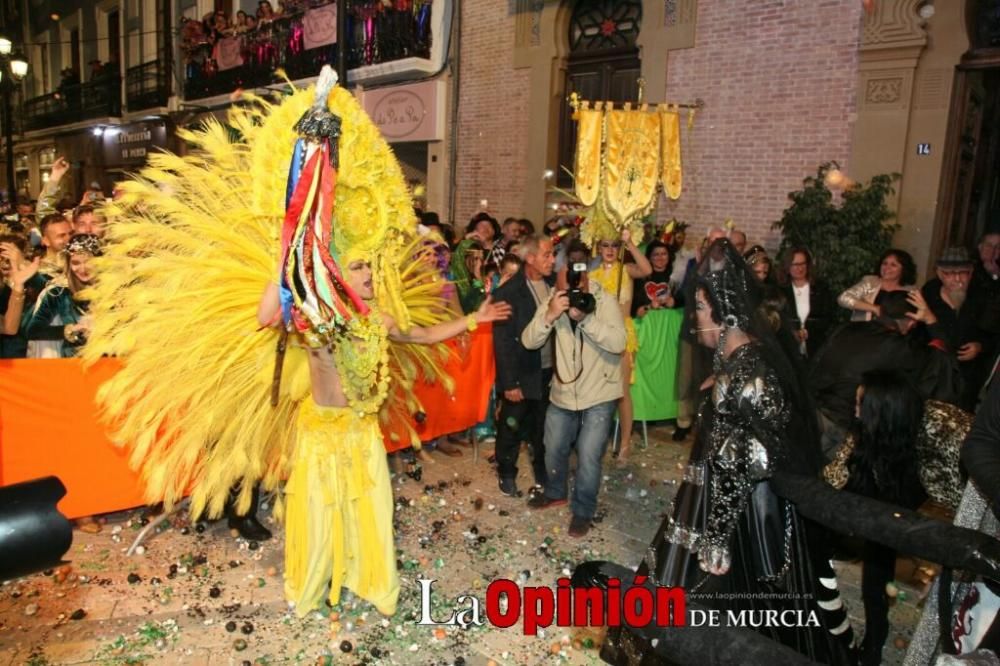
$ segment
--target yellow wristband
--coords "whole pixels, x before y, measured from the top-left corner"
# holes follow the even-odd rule
[[[478,322],[477,322],[474,314],[471,314],[466,317],[466,323],[467,331],[471,332],[475,331],[478,327]]]

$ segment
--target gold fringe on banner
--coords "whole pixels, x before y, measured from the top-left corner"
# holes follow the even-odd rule
[[[660,176],[660,123],[659,114],[632,110],[609,110],[606,114],[606,144],[603,183],[604,203],[619,229],[634,217],[643,214],[652,203]]]
[[[592,206],[597,200],[600,187],[603,128],[604,124],[604,115],[602,111],[587,108],[584,102],[584,107],[577,110],[578,121],[577,128],[578,133],[576,159],[574,176],[576,193],[581,203],[586,206]]]
[[[676,106],[660,109],[661,147],[661,159],[662,169],[660,178],[666,195],[671,199],[676,200],[680,197],[682,188],[681,147],[680,140],[680,113]]]

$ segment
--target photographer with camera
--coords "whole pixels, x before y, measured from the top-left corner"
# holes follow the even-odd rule
[[[582,537],[588,532],[597,507],[597,497],[602,476],[602,461],[607,445],[616,405],[623,392],[621,369],[626,340],[625,326],[621,309],[614,296],[589,280],[586,247],[575,242],[567,251],[569,265],[560,273],[556,292],[539,305],[534,317],[522,333],[521,342],[528,349],[537,349],[546,344],[551,335],[555,335],[554,375],[545,422],[545,456],[547,479],[544,491],[531,498],[527,504],[535,510],[567,503],[569,456],[575,440],[578,460],[572,506],[572,518],[568,532],[571,536]]]

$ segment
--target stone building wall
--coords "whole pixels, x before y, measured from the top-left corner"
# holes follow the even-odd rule
[[[761,0],[742,4],[727,0],[681,0],[673,5],[696,12],[692,49],[679,38],[678,47],[656,48],[640,38],[643,50],[643,73],[647,78],[664,77],[667,101],[705,100],[706,106],[696,117],[693,130],[683,138],[684,192],[679,202],[660,201],[660,218],[677,217],[694,225],[695,233],[730,217],[755,240],[775,247],[778,238],[769,228],[787,205],[787,195],[822,162],[836,160],[847,170],[857,106],[856,96],[863,9],[857,0]],[[542,39],[558,38],[567,10],[561,3],[484,0],[462,1],[462,22],[455,219],[464,223],[486,198],[493,215],[543,217],[543,205],[536,186],[545,168],[558,168],[551,150],[542,164],[532,157],[529,135],[538,123],[551,125],[552,109],[563,102],[555,82],[561,81],[563,60],[552,56],[553,48],[539,48],[537,68],[552,68],[548,91],[532,90],[535,81],[515,51],[519,12],[538,10],[538,25],[556,25]],[[663,30],[671,19],[669,8],[645,12],[643,31]]]

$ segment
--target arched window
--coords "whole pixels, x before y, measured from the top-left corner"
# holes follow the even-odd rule
[[[642,13],[642,5],[640,0],[625,1],[611,0],[581,0],[577,2],[570,20],[570,52],[574,55],[590,55],[606,51],[636,50],[636,41],[638,36]]]
[[[1000,47],[1000,0],[979,0],[968,4],[967,18],[969,22],[969,34],[972,49],[993,48]]]
[[[573,7],[568,29],[569,55],[567,65],[565,86],[566,96],[575,91],[583,99],[591,101],[610,101],[618,103],[635,100],[638,92],[637,81],[640,75],[640,61],[637,43],[642,17],[642,0],[577,0]],[[566,103],[562,109],[559,144],[560,165],[572,170],[576,141],[576,132],[571,110]],[[565,188],[572,182],[563,169],[558,169],[558,183]]]

